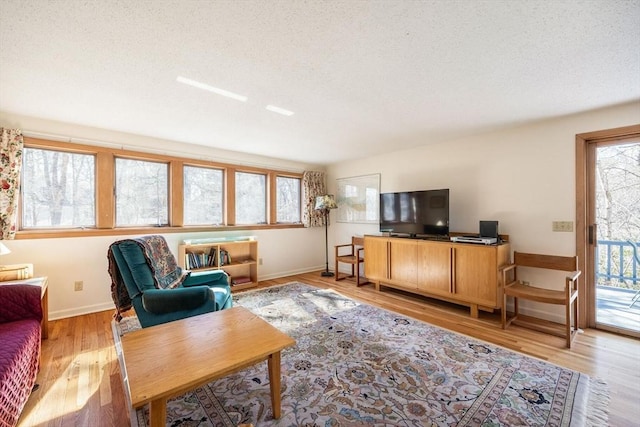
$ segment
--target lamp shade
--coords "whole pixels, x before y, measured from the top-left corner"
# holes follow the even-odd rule
[[[0,255],[5,255],[11,253],[11,250],[4,245],[4,244],[0,242]]]
[[[334,209],[338,207],[335,200],[334,195],[328,194],[326,195],[318,196],[316,197],[315,210],[327,210]]]

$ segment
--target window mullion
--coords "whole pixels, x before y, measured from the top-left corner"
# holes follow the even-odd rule
[[[277,175],[274,173],[268,173],[268,191],[267,210],[268,214],[267,223],[270,224],[275,224],[277,221],[277,188],[276,181]]]
[[[225,181],[226,187],[226,204],[225,202],[226,210],[226,224],[230,226],[235,225],[236,211],[236,202],[235,198],[236,192],[235,187],[236,183],[235,181],[236,169],[232,167],[226,168],[226,177]]]
[[[115,178],[115,158],[113,154],[105,152],[98,152],[96,156],[97,167],[96,168],[96,196],[97,200],[96,213],[96,227],[102,229],[111,229],[115,227],[115,198],[114,194]]]
[[[175,160],[170,162],[170,185],[169,192],[170,198],[169,225],[176,227],[180,227],[184,225],[184,162]]]

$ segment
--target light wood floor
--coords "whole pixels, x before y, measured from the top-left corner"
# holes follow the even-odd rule
[[[356,289],[355,284],[347,280],[336,282],[332,279],[322,278],[319,273],[310,273],[261,282],[260,288],[297,281],[320,287],[334,288],[345,295],[364,302],[401,313],[451,330],[471,336],[575,370],[604,379],[609,385],[611,397],[610,410],[610,426],[640,426],[640,340],[618,336],[610,333],[589,329],[577,337],[571,350],[564,349],[564,339],[514,326],[505,331],[501,330],[498,314],[481,313],[480,319],[472,319],[465,308],[390,290],[378,294],[371,283]],[[124,394],[110,327],[112,311],[107,311],[50,322],[49,340],[43,341],[41,370],[38,377],[39,389],[32,393],[18,426],[129,426],[129,411],[124,400]]]

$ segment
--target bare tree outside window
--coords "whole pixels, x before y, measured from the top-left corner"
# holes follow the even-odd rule
[[[116,175],[116,226],[124,226],[168,225],[168,165],[165,163],[117,158],[115,171]]]
[[[634,258],[633,247],[628,241],[640,246],[640,141],[628,144],[617,144],[597,148],[596,175],[596,216],[598,239],[597,264],[597,276],[598,284],[639,290],[640,286],[637,279],[638,266]],[[610,274],[617,278],[612,280]]]
[[[40,227],[57,228],[95,227],[96,223],[95,176],[95,156],[90,154],[80,154],[61,151],[25,147],[23,160],[22,183],[22,228],[36,228]]]
[[[301,179],[297,178],[283,177],[278,176],[276,179],[276,221],[279,223],[301,223]]]
[[[640,241],[640,142],[623,145],[615,145],[598,148],[598,157],[596,165],[596,174],[597,220],[599,236],[607,240],[618,240],[631,238],[635,242]]]
[[[235,178],[236,186],[236,224],[262,224],[266,223],[266,175],[256,173],[236,172]]]
[[[184,185],[184,225],[223,225],[223,171],[219,169],[189,166],[183,167]]]

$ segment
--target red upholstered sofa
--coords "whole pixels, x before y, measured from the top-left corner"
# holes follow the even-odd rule
[[[23,284],[16,284],[4,285],[0,284],[0,427],[12,427],[16,425],[35,383],[38,371],[41,347],[41,321],[42,317],[41,294],[41,287]]]

